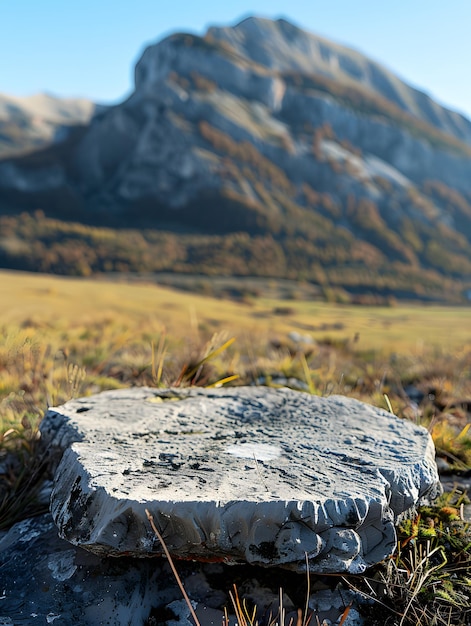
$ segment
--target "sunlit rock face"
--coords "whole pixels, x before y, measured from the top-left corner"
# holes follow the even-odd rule
[[[162,553],[162,548],[147,519],[146,510],[150,512],[172,556],[185,559],[285,567],[300,572],[306,568],[306,554],[311,572],[360,572],[390,555],[396,546],[395,521],[425,497],[435,495],[439,487],[433,444],[426,430],[363,403],[340,396],[321,398],[290,390],[261,387],[242,387],[226,389],[178,389],[160,390],[144,388],[106,392],[49,410],[40,430],[56,470],[50,510],[63,538],[96,554],[146,556]]]

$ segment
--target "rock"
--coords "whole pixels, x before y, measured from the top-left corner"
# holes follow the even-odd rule
[[[59,538],[50,514],[36,518],[27,519],[13,526],[0,542],[0,560],[1,578],[0,623],[44,625],[53,623],[57,626],[100,624],[119,626],[142,624],[159,601],[167,603],[179,598],[178,588],[170,585],[168,572],[163,573],[167,565],[156,560],[102,559]]]
[[[145,510],[149,510],[172,555],[178,558],[285,567],[301,573],[306,567],[306,553],[311,572],[360,572],[392,553],[396,545],[395,522],[428,494],[434,496],[439,487],[432,440],[426,430],[358,401],[338,396],[321,398],[290,390],[258,387],[239,387],[227,389],[185,389],[159,390],[146,388],[112,391],[76,400],[48,411],[41,427],[42,437],[56,471],[51,501],[51,512],[63,539],[97,554],[147,556],[163,553],[161,545],[150,527]]]
[[[50,514],[39,517],[27,519],[13,526],[0,543],[1,592],[0,597],[0,624],[73,626],[136,626],[162,624],[185,626],[191,624],[189,611],[167,562],[163,559],[101,558],[60,539]],[[296,619],[296,607],[305,608],[306,577],[282,572],[278,575],[252,566],[225,566],[221,564],[180,563],[178,565],[180,576],[202,626],[221,624],[226,606],[232,626],[236,622],[228,593],[236,579],[242,589],[251,589],[249,594],[240,594],[241,598],[249,600],[249,607],[256,606],[260,624],[264,615],[277,615],[279,594],[278,589],[282,586],[298,596],[294,606],[285,595],[283,607]],[[336,623],[350,601],[359,609],[362,599],[347,589],[329,589],[326,584],[311,582],[312,594],[308,604],[321,623],[326,617]]]

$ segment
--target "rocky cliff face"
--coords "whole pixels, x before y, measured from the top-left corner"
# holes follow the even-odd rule
[[[41,208],[47,213],[61,216],[70,210],[78,220],[196,230],[203,233],[244,231],[250,234],[267,233],[284,242],[298,236],[318,249],[338,250],[322,263],[339,264],[339,250],[349,250],[342,263],[397,262],[414,268],[423,267],[469,278],[471,274],[471,121],[444,108],[363,55],[306,32],[285,21],[250,18],[231,28],[210,28],[204,37],[178,33],[146,49],[135,69],[135,91],[128,100],[95,116],[86,128],[73,134],[66,142],[27,157],[0,161],[0,206],[5,210]]]
[[[207,36],[219,42],[227,42],[240,54],[276,72],[292,72],[304,74],[318,74],[355,87],[363,87],[385,98],[405,111],[469,143],[471,142],[471,123],[466,118],[439,105],[424,93],[407,85],[387,69],[356,51],[337,44],[305,31],[282,19],[275,21],[259,19],[247,19],[233,28],[210,28]]]

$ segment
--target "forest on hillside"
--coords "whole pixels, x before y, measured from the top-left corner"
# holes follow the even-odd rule
[[[369,243],[356,239],[342,229],[325,232],[312,239],[301,232],[279,233],[276,237],[271,233],[250,234],[246,232],[204,235],[194,233],[182,234],[159,230],[114,229],[62,221],[46,217],[40,210],[32,214],[26,213],[9,216],[0,216],[0,268],[86,277],[106,273],[145,274],[161,272],[169,272],[213,276],[219,275],[285,278],[317,284],[325,300],[344,302],[387,303],[399,298],[447,302],[465,302],[464,290],[468,287],[462,280],[446,277],[433,268],[425,269],[402,260],[390,261]]]

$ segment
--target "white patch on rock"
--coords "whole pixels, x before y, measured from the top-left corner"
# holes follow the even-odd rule
[[[243,443],[229,446],[226,450],[226,452],[240,458],[250,459],[254,459],[262,461],[267,461],[275,459],[282,455],[282,450],[279,446],[275,446],[267,444],[255,443]]]
[[[72,549],[66,552],[63,552],[50,555],[48,562],[48,569],[51,571],[53,578],[59,581],[65,581],[72,577],[77,568],[75,564],[75,557],[76,551]]]

